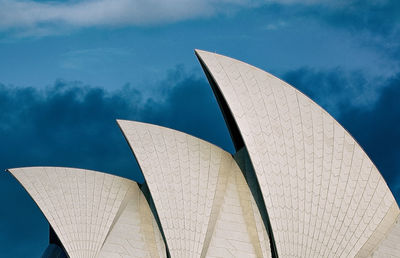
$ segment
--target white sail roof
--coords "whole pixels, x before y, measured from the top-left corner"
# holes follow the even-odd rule
[[[8,169],[28,192],[40,208],[59,238],[63,246],[70,257],[162,257],[166,256],[164,245],[158,227],[143,195],[135,182],[121,177],[94,171],[73,168],[51,167],[30,167],[24,168]]]
[[[270,249],[268,237],[259,212],[241,171],[230,154],[220,148],[202,140],[178,131],[153,125],[129,121],[117,120],[136,157],[141,168],[149,188],[157,210],[169,250],[172,257],[270,257]]]
[[[262,70],[234,59],[206,51],[196,50],[197,55],[209,79],[229,126],[236,147],[247,147],[264,199],[270,220],[278,253],[280,257],[296,256],[301,257],[354,256],[360,253],[367,252],[381,241],[383,237],[372,237],[381,224],[392,224],[399,212],[395,199],[377,169],[362,149],[349,133],[332,117],[318,105],[295,88]]]

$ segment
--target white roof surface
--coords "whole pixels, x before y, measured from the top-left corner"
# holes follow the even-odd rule
[[[158,227],[143,195],[135,182],[121,177],[94,171],[71,168],[49,167],[28,167],[27,168],[8,169],[23,186],[35,201],[53,228],[63,245],[70,258],[77,257],[166,257],[165,248]]]
[[[168,246],[172,257],[270,257],[270,246],[268,237],[259,212],[241,171],[230,154],[220,148],[205,141],[178,131],[158,126],[131,121],[117,120],[136,157],[144,175],[156,207],[165,235]]]
[[[339,256],[350,257],[362,253],[368,253],[382,240],[383,234],[372,235],[383,224],[393,224],[400,211],[393,196],[378,170],[352,136],[331,116],[314,102],[290,85],[262,70],[234,59],[206,51],[196,50],[197,55],[216,83],[216,89],[225,100],[236,122],[248,151],[258,179],[270,219],[279,256],[316,257]]]

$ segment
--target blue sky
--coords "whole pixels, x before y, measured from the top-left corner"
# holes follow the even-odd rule
[[[200,66],[194,55],[195,48],[213,51],[239,59],[259,67],[282,78],[307,94],[331,113],[356,139],[366,151],[382,173],[399,203],[400,197],[400,52],[400,2],[385,0],[341,0],[337,1],[261,0],[167,0],[80,0],[62,1],[0,0],[0,170],[13,167],[45,165],[77,167],[98,170],[123,176],[139,181],[144,180],[129,149],[115,122],[117,118],[149,122],[181,130],[212,142],[231,152],[233,148],[224,120]],[[21,186],[8,173],[0,173],[0,251],[0,257],[40,257],[48,242],[48,228],[45,218]]]

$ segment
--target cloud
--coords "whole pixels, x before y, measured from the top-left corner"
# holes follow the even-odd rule
[[[192,75],[187,74],[181,66],[169,72],[168,76],[158,84],[164,90],[154,97],[150,98],[145,97],[134,87],[128,84],[117,90],[111,91],[86,85],[80,82],[57,81],[54,85],[45,89],[29,88],[22,88],[0,85],[0,140],[6,148],[2,148],[0,154],[0,169],[19,166],[44,165],[81,166],[88,168],[126,173],[126,176],[132,176],[129,171],[131,163],[125,159],[131,160],[132,156],[126,153],[125,142],[115,122],[116,118],[144,121],[155,123],[178,129],[207,139],[229,149],[227,142],[228,136],[221,137],[223,130],[212,130],[208,125],[217,123],[223,125],[223,119],[211,91],[205,79]],[[136,175],[136,179],[142,180],[141,175]]]
[[[276,22],[272,22],[264,26],[264,29],[267,30],[271,31],[280,29],[288,25],[287,24],[287,23],[283,21],[278,21]]]
[[[100,26],[106,25],[110,26],[121,25],[146,25],[175,22],[190,19],[202,18],[230,12],[243,8],[253,8],[272,4],[290,6],[296,5],[296,9],[302,6],[333,10],[330,15],[332,20],[336,20],[340,14],[343,22],[347,21],[351,15],[356,14],[358,18],[365,13],[388,22],[393,15],[385,16],[384,14],[395,14],[398,4],[394,1],[380,1],[379,4],[369,1],[335,1],[337,2],[311,0],[307,1],[291,0],[225,0],[221,1],[213,0],[172,0],[168,1],[154,0],[89,0],[67,1],[47,1],[41,2],[30,0],[0,0],[0,28],[4,29],[25,27],[33,29],[64,25],[81,27]],[[369,16],[359,20],[366,20],[370,23],[374,23],[374,19],[368,19]]]
[[[233,8],[240,6],[252,6],[254,1],[246,0],[227,0],[223,1],[207,0],[193,0],[189,1],[183,0],[172,0],[168,1],[152,0],[89,0],[58,2],[38,2],[30,0],[0,0],[0,28],[6,29],[19,28],[31,29],[59,27],[65,26],[80,27],[103,26],[134,25],[146,25],[168,23],[190,19],[200,18],[212,16],[218,13],[225,12],[227,6]]]
[[[126,60],[132,58],[134,54],[132,50],[128,49],[118,48],[96,48],[92,49],[84,49],[66,52],[61,57],[61,67],[66,69],[81,70],[89,71],[87,70],[94,70],[97,72],[100,70],[106,70],[110,68],[114,64],[114,60],[119,58],[120,59],[122,58]]]
[[[0,86],[0,136],[0,140],[6,148],[2,148],[0,162],[3,168],[19,166],[44,165],[57,165],[76,166],[80,164],[85,167],[100,168],[110,170],[126,169],[131,164],[123,158],[123,145],[117,144],[111,148],[109,144],[118,142],[119,136],[115,126],[115,116],[120,115],[137,114],[141,100],[141,96],[139,92],[127,85],[123,93],[109,93],[99,88],[92,88],[77,82],[68,82],[58,81],[51,87],[44,90],[39,90],[32,88],[12,88],[4,86]],[[104,162],[97,163],[98,155],[103,157]]]
[[[397,54],[400,47],[397,39],[400,32],[400,19],[398,14],[400,10],[399,0],[353,0],[325,1],[309,0],[304,1],[296,0],[172,0],[167,1],[159,0],[89,0],[55,1],[13,0],[0,0],[0,31],[6,31],[17,37],[40,37],[68,33],[81,28],[105,27],[140,26],[155,26],[196,19],[205,19],[222,15],[230,15],[248,9],[260,9],[265,10],[265,16],[276,17],[277,21],[265,25],[263,29],[274,30],[307,20],[314,20],[339,28],[343,28],[352,32],[368,34],[368,44],[378,45]],[[382,39],[383,35],[386,40]]]

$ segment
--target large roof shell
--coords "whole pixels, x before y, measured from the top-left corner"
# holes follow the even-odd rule
[[[144,196],[135,182],[121,177],[94,171],[81,169],[57,167],[29,167],[25,168],[8,169],[12,174],[23,186],[37,204],[56,233],[69,257],[121,257],[125,256],[134,257],[165,257],[166,253],[163,241],[157,225]]]
[[[205,141],[181,132],[159,126],[131,121],[117,120],[137,159],[145,178],[155,205],[163,230],[171,257],[271,257],[269,239],[260,214],[243,175],[231,154]]]
[[[399,213],[399,209],[391,192],[376,167],[352,136],[331,116],[317,104],[295,88],[268,73],[246,63],[214,53],[196,50],[197,55],[209,80],[229,127],[236,149],[247,147],[262,192],[270,220],[278,253],[281,257],[294,256],[306,257],[353,256],[360,254],[369,254],[372,250],[383,238],[382,225],[392,225]]]

